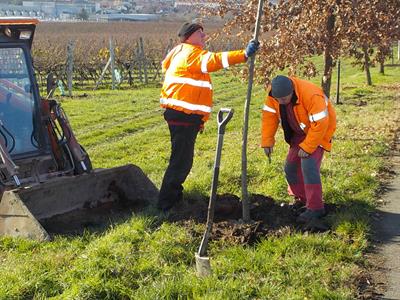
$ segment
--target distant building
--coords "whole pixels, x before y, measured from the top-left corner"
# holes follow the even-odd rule
[[[83,10],[87,11],[88,15],[96,12],[96,4],[77,0],[67,2],[65,1],[61,2],[39,1],[23,1],[22,9],[28,9],[34,11],[40,11],[44,13],[44,17],[49,18],[60,18],[64,19],[68,17],[68,16],[73,17],[79,13]]]
[[[174,6],[175,10],[182,11],[189,11],[193,10],[197,8],[207,7],[208,8],[218,8],[219,6],[219,4],[212,1],[205,1],[199,0],[195,2],[189,1],[175,1]]]
[[[210,0],[194,0],[194,3],[189,0],[181,0],[177,1],[173,0],[54,0],[40,1],[26,0],[22,1],[22,5],[18,5],[2,4],[0,0],[0,16],[33,16],[42,19],[57,19],[61,20],[74,19],[78,14],[82,15],[82,10],[90,16],[97,15],[90,18],[96,18],[100,14],[116,14],[115,18],[132,19],[137,17],[128,16],[122,17],[116,15],[123,14],[130,15],[134,14],[138,15],[167,14],[171,12],[196,10],[199,7],[205,7],[217,8],[218,4]],[[140,16],[146,19],[156,17],[146,17]],[[110,17],[103,17],[109,20]],[[244,0],[235,0],[239,2]]]
[[[97,1],[102,9],[111,9],[115,7],[120,6],[122,5],[123,1],[119,0],[100,0],[102,1]]]
[[[113,13],[111,14],[99,14],[90,16],[90,20],[95,21],[152,21],[157,20],[159,19],[159,15],[153,14],[127,14]]]

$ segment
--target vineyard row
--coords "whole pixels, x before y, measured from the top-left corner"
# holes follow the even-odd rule
[[[133,85],[140,83],[158,82],[162,79],[161,62],[170,49],[178,42],[171,39],[167,43],[147,41],[140,37],[137,41],[124,43],[110,39],[107,46],[107,40],[95,40],[84,43],[80,41],[74,42],[69,42],[67,46],[61,47],[57,43],[49,44],[37,44],[32,48],[34,63],[34,67],[37,74],[39,83],[43,89],[46,85],[46,78],[50,75],[56,77],[67,89],[69,80],[75,85],[83,87],[97,87],[101,84],[114,85],[126,84]],[[225,51],[236,49],[240,46],[239,42],[233,43],[228,41],[225,45],[214,42],[209,43],[207,47],[210,51]]]

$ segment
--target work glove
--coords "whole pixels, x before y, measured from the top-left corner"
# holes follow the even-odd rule
[[[247,58],[255,54],[258,49],[260,44],[259,41],[255,40],[250,40],[250,41],[247,46],[245,50],[245,55]]]

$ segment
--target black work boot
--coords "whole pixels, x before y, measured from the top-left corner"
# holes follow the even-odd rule
[[[297,222],[302,223],[307,223],[314,219],[317,219],[322,217],[325,216],[325,210],[323,207],[322,209],[316,210],[306,209],[306,211],[305,211],[299,215],[299,216],[296,220]]]

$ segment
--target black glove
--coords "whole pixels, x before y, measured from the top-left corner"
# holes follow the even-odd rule
[[[245,53],[246,57],[249,57],[255,54],[255,53],[258,49],[260,44],[259,41],[255,40],[250,40],[250,41],[247,46],[245,50]]]

